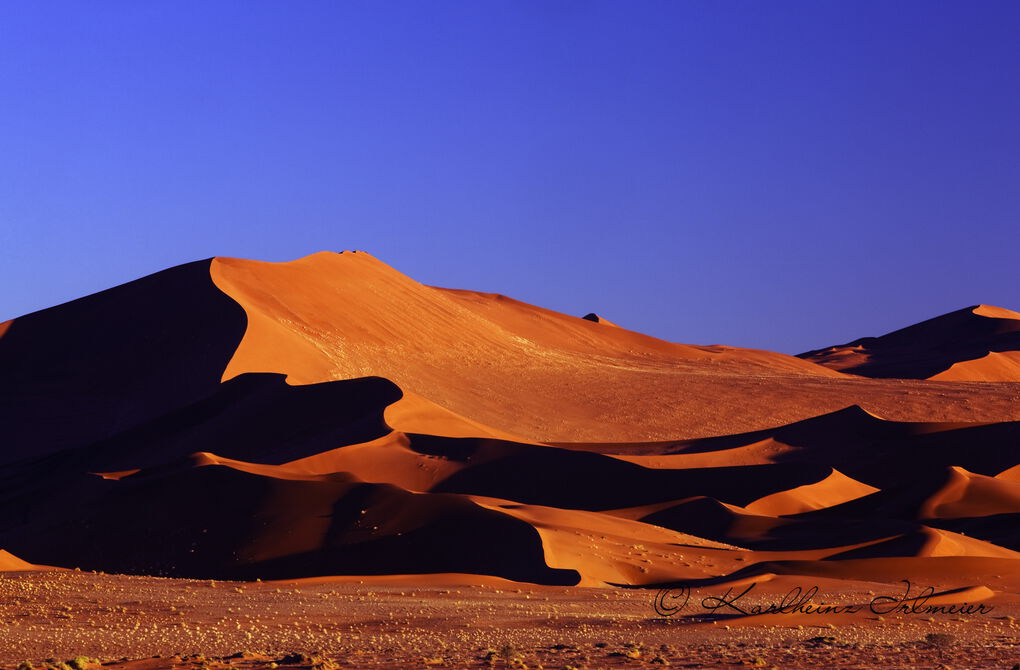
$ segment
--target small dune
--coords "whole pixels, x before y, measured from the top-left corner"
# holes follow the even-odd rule
[[[829,507],[868,495],[879,490],[844,475],[837,470],[833,470],[828,476],[818,482],[771,494],[763,497],[744,506],[748,512],[770,516],[781,516],[800,513]]]
[[[54,569],[47,566],[38,566],[27,562],[17,557],[5,550],[0,550],[0,572],[11,572],[26,571],[45,570]]]

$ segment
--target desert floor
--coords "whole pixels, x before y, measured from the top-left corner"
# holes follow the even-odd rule
[[[940,668],[1011,668],[1020,658],[1020,597],[1000,594],[984,603],[995,608],[987,614],[970,616],[899,614],[789,615],[789,621],[755,623],[752,618],[695,621],[657,616],[653,608],[654,590],[533,586],[501,581],[480,587],[455,583],[414,586],[401,584],[399,578],[248,583],[108,575],[74,571],[38,572],[4,572],[0,578],[0,666],[11,669],[26,661],[40,668],[86,655],[89,664],[136,669],[175,668],[355,667],[362,668],[452,667],[602,668],[613,667]],[[838,594],[823,588],[815,603],[867,603],[876,594],[898,594],[895,584],[843,583]],[[761,602],[777,601],[775,593],[762,592]],[[723,594],[708,586],[698,596]]]

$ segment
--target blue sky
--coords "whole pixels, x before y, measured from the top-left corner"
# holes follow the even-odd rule
[[[133,2],[7,3],[0,18],[0,320],[53,305],[183,262],[221,254],[281,262],[321,250],[363,249],[424,283],[497,292],[567,313],[597,312],[622,325],[674,341],[760,347],[791,353],[883,332],[979,301],[1020,310],[1016,266],[1020,237],[1020,4],[1014,2],[686,1]]]

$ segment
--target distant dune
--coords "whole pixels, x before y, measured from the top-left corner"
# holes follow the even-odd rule
[[[865,337],[852,342],[800,354],[802,358],[839,371],[874,378],[931,379],[949,381],[1020,381],[1020,313],[993,306],[977,305],[946,314],[878,337]]]
[[[4,442],[0,454],[0,570],[30,570],[42,565],[138,574],[225,579],[304,579],[359,575],[426,581],[439,573],[485,584],[500,579],[556,585],[656,584],[743,578],[747,575],[816,574],[835,579],[900,579],[905,568],[960,577],[1020,559],[1020,456],[1020,315],[997,307],[972,307],[886,335],[793,357],[761,350],[671,343],[622,328],[591,313],[581,319],[488,293],[424,286],[363,252],[319,253],[285,264],[221,258],[191,263],[0,325]]]

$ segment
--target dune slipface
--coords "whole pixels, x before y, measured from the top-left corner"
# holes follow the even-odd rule
[[[671,343],[621,328],[595,315],[568,316],[495,294],[423,286],[363,252],[319,253],[284,264],[222,258],[185,265],[0,325],[4,441],[0,456],[0,571],[50,566],[138,574],[221,579],[297,579],[335,576],[456,574],[459,581],[502,579],[556,585],[707,583],[802,574],[837,580],[899,580],[906,569],[977,588],[976,577],[994,565],[997,589],[1020,575],[1020,475],[1019,314],[987,306],[968,308],[886,335],[793,357],[766,351]]]
[[[2,374],[1,403],[4,439],[0,454],[0,464],[83,445],[110,436],[217,392],[223,369],[246,331],[246,316],[243,308],[215,287],[209,272],[210,260],[183,265],[50,309],[23,316],[6,323],[0,334],[0,367]]]

